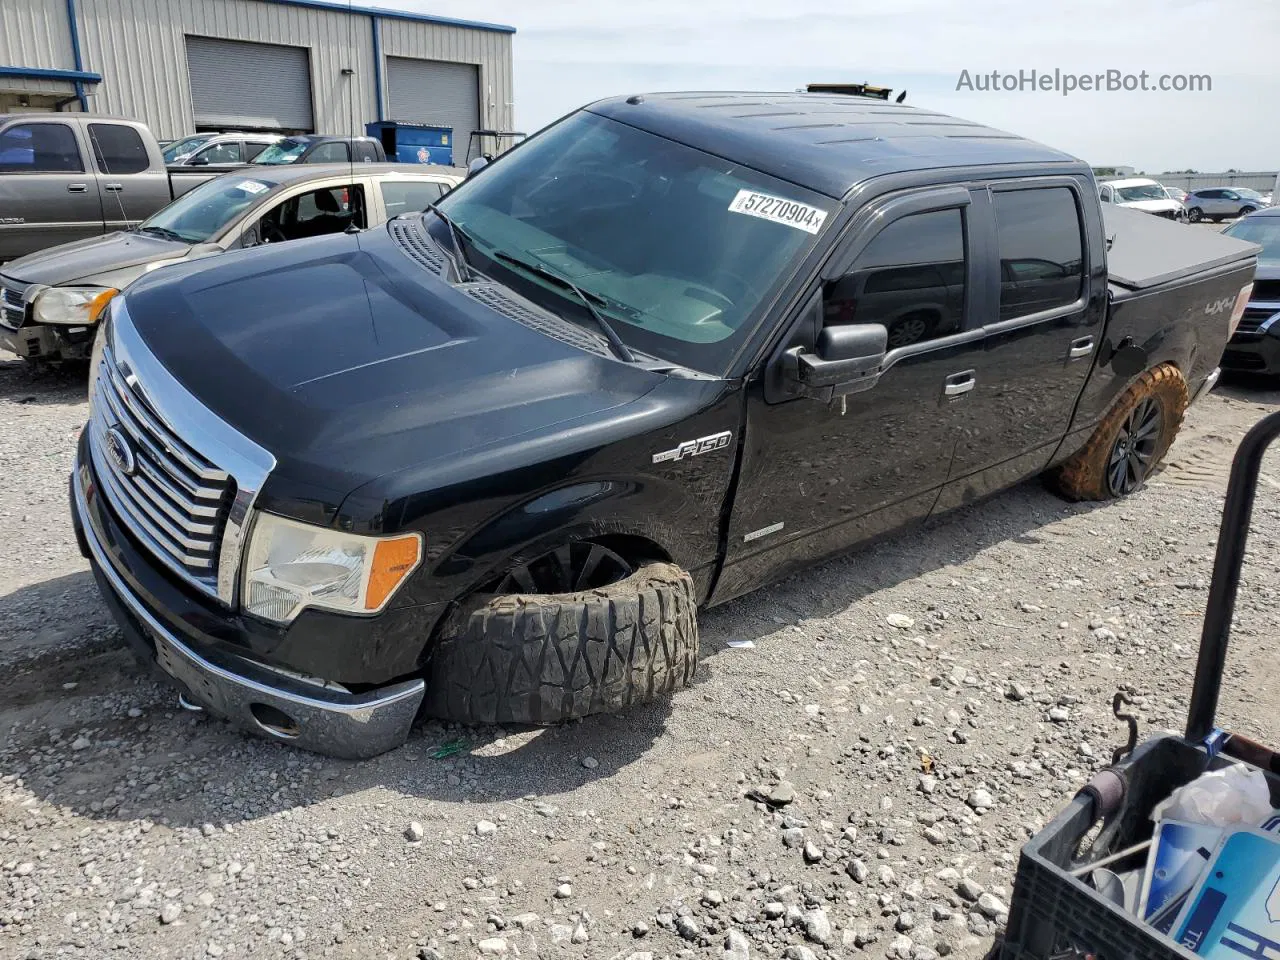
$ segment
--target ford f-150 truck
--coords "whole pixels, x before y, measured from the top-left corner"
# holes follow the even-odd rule
[[[58,244],[134,227],[177,197],[223,172],[226,168],[200,167],[167,171],[161,149],[148,128],[138,121],[88,114],[54,113],[0,116],[0,263]]]
[[[1222,350],[1246,303],[1258,247],[1118,208],[1103,213],[1088,165],[1019,137],[916,108],[836,94],[669,93],[603,101],[569,115],[478,172],[424,214],[392,219],[385,227],[165,268],[114,299],[91,366],[91,410],[70,483],[75,528],[106,600],[138,653],[179,688],[183,703],[312,750],[362,758],[399,745],[420,713],[469,722],[548,723],[657,698],[692,680],[698,662],[697,612],[886,533],[1044,473],[1068,499],[1109,499],[1139,490],[1173,440],[1189,402],[1213,384]]]

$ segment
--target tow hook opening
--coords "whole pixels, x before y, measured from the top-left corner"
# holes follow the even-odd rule
[[[260,728],[273,737],[288,740],[296,739],[300,734],[299,724],[281,710],[268,704],[258,703],[252,703],[249,707],[250,712]]]

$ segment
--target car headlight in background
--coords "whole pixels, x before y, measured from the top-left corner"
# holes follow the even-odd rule
[[[113,298],[119,293],[118,289],[96,286],[79,287],[51,287],[38,294],[33,303],[33,315],[36,323],[87,326],[96,321]]]
[[[307,606],[349,613],[375,613],[383,608],[398,588],[418,566],[422,557],[422,538],[415,533],[383,537],[360,536],[283,518],[272,514],[260,513],[255,520],[244,568],[242,603],[246,612],[277,623],[288,623]]]

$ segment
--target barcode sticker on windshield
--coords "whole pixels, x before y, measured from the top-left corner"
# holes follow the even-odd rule
[[[730,211],[769,220],[814,234],[820,230],[826,217],[826,212],[816,207],[778,197],[743,189],[739,191],[728,207]]]
[[[267,184],[258,181],[246,180],[241,182],[236,186],[245,192],[256,195],[268,189]]]

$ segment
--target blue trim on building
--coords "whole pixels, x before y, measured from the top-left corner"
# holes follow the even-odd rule
[[[384,64],[382,54],[380,32],[380,17],[375,15],[370,17],[372,31],[374,76],[377,118],[378,122],[384,120],[383,84],[383,72]]]
[[[75,72],[83,72],[84,68],[78,32],[78,23],[75,0],[66,0],[69,30],[72,48]],[[82,79],[75,79],[75,91],[82,112],[88,112],[88,103],[85,93]]]
[[[389,19],[394,19],[514,34],[517,30],[513,26],[414,13],[399,10],[347,5],[319,0],[264,0],[272,3],[342,13],[356,14]]]
[[[67,80],[93,84],[99,83],[103,80],[100,74],[86,71],[8,66],[0,66],[0,76],[20,77],[34,79]]]

